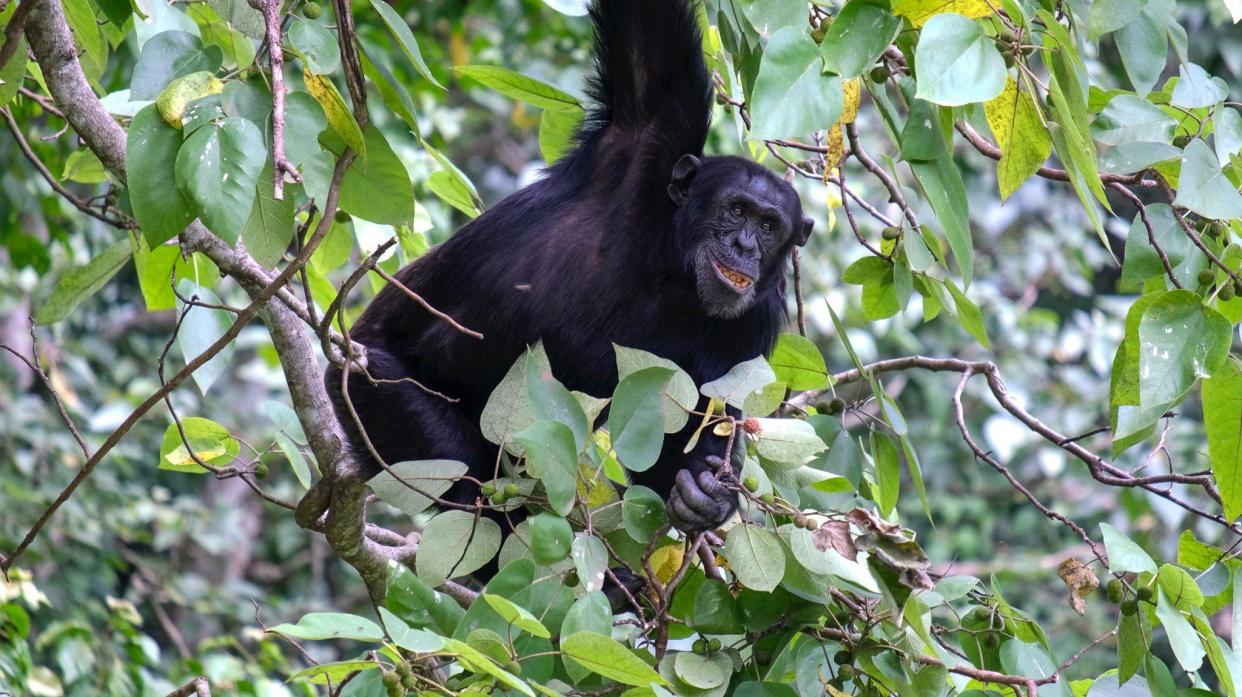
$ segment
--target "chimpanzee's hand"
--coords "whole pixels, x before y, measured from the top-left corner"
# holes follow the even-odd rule
[[[697,532],[713,529],[725,522],[737,508],[737,494],[719,481],[715,471],[724,464],[720,457],[710,456],[705,459],[707,467],[682,469],[676,474],[675,483],[667,503],[667,511],[672,525],[685,532]]]

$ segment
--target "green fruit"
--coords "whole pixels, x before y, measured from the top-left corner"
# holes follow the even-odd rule
[[[812,30],[811,35],[816,44],[821,44],[829,28],[829,23],[825,21],[820,23],[819,25]]]
[[[753,652],[753,657],[756,663],[760,665],[765,665],[769,663],[771,659],[771,655],[769,651],[757,650]]]
[[[878,83],[882,83],[888,80],[892,73],[886,64],[882,63],[872,68],[870,72],[870,77],[873,82]]]
[[[517,484],[512,482],[508,482],[510,483],[506,483],[503,490],[505,495],[510,498],[520,495],[520,490]]]
[[[997,633],[993,632],[985,635],[984,638],[984,644],[989,648],[995,648],[999,646],[1001,642],[1001,636]]]
[[[404,697],[406,691],[399,683],[395,685],[386,687],[386,691],[387,697]]]
[[[1106,589],[1107,596],[1110,602],[1119,603],[1123,599],[1124,589],[1120,580],[1114,579],[1107,584]]]
[[[1037,47],[1034,45],[1025,45],[1021,47],[1021,51],[1024,56],[1028,56],[1032,55],[1035,51]]]
[[[260,462],[254,466],[254,475],[257,479],[262,480],[268,476],[269,472],[269,467],[266,463]]]
[[[709,639],[708,646],[709,650],[713,652],[720,651],[722,644],[720,640],[716,638]]]
[[[900,227],[890,226],[882,229],[882,239],[891,241],[898,239],[901,235],[901,231]]]
[[[1204,286],[1212,284],[1215,280],[1215,275],[1213,271],[1209,269],[1203,269],[1198,273],[1197,278],[1199,284]]]
[[[853,656],[851,652],[847,650],[839,650],[833,657],[834,663],[838,665],[844,665],[852,663],[853,659]]]
[[[576,570],[571,570],[564,576],[564,585],[571,588],[575,587],[579,584],[580,580]]]
[[[771,493],[765,493],[760,497],[763,502],[770,505],[775,503],[775,496]]]
[[[1013,68],[1015,64],[1015,58],[1012,49],[1008,47],[1003,47],[1001,50],[1001,54],[1003,58],[1006,68]]]
[[[351,218],[350,214],[342,209],[338,209],[333,217],[335,221],[342,224],[350,222]]]
[[[1010,30],[1006,28],[1001,30],[997,35],[998,40],[1005,44],[1012,44],[1016,39],[1015,34]]]
[[[701,655],[706,653],[708,649],[708,642],[701,638],[694,641],[692,647],[693,652]]]
[[[1193,138],[1188,134],[1177,135],[1173,140],[1172,143],[1175,147],[1182,148],[1186,147]]]
[[[322,8],[320,4],[312,0],[312,1],[306,3],[303,9],[303,14],[309,19],[313,20],[319,18],[322,13]]]
[[[1229,226],[1225,223],[1221,221],[1215,221],[1212,225],[1212,236],[1218,238],[1223,237],[1227,235],[1229,231]]]
[[[418,682],[412,673],[401,676],[401,685],[405,691],[411,691],[416,690],[418,686]]]
[[[1129,616],[1135,615],[1138,609],[1138,604],[1136,600],[1131,599],[1125,601],[1120,604],[1120,611],[1122,615]]]
[[[412,670],[410,666],[407,662],[403,662],[396,664],[395,671],[403,681],[407,675],[412,675]]]
[[[743,482],[743,486],[749,491],[753,493],[760,487],[760,483],[757,477],[753,475],[748,475]]]
[[[1218,297],[1223,301],[1231,301],[1235,296],[1235,288],[1233,283],[1225,283],[1220,288],[1218,292]]]
[[[1154,594],[1152,587],[1140,587],[1136,589],[1136,596],[1139,601],[1151,601]]]
[[[522,671],[522,666],[518,661],[514,660],[506,664],[505,670],[515,675],[520,675]]]
[[[855,677],[855,670],[852,665],[846,664],[844,665],[840,665],[837,669],[837,676],[839,679],[848,681]]]
[[[846,404],[844,400],[840,398],[834,398],[829,404],[827,411],[828,415],[839,415],[845,410]]]
[[[491,482],[485,482],[481,487],[481,491],[482,495],[489,498],[495,494],[497,490],[495,483]]]
[[[503,491],[497,491],[490,497],[490,501],[493,505],[498,506],[505,504],[508,498]]]
[[[394,671],[385,672],[382,677],[382,682],[386,688],[399,687],[401,682],[401,675]]]
[[[1234,281],[1234,291],[1235,295],[1242,295],[1242,281]]]

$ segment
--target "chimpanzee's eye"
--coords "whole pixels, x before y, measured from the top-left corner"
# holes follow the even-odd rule
[[[735,204],[730,211],[733,216],[739,218],[743,217],[743,211],[741,207]]]

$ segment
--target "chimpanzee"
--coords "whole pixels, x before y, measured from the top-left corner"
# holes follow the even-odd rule
[[[743,158],[703,156],[713,97],[693,0],[595,0],[591,9],[595,32],[595,74],[587,89],[594,105],[575,135],[574,147],[539,181],[507,197],[401,271],[395,277],[435,307],[483,335],[483,340],[463,334],[392,286],[382,289],[352,328],[352,338],[364,345],[371,381],[357,374],[348,381],[349,399],[375,449],[388,462],[439,458],[463,461],[478,480],[491,480],[498,450],[480,434],[480,414],[494,388],[526,347],[542,340],[555,376],[570,389],[607,398],[618,382],[613,344],[645,350],[674,361],[699,384],[718,378],[736,364],[770,350],[786,317],[784,272],[793,246],[805,244],[813,227],[791,185],[769,170]],[[715,528],[736,510],[736,495],[716,478],[726,439],[706,435],[689,454],[682,453],[695,421],[685,431],[668,437],[658,462],[633,480],[666,495],[671,522],[688,533]],[[372,473],[379,471],[342,399],[339,369],[329,368],[325,379],[356,455]],[[444,497],[463,503],[474,501],[478,487],[461,480]],[[451,402],[423,387],[456,399]]]

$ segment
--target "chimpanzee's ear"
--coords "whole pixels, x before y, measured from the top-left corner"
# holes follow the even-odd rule
[[[804,246],[809,239],[814,225],[814,220],[809,217],[803,217],[801,223],[795,232],[794,237],[795,244],[799,246]]]
[[[668,187],[669,196],[678,207],[682,205],[689,199],[689,192],[694,178],[699,170],[701,163],[695,155],[687,154],[681,157],[674,166]]]

